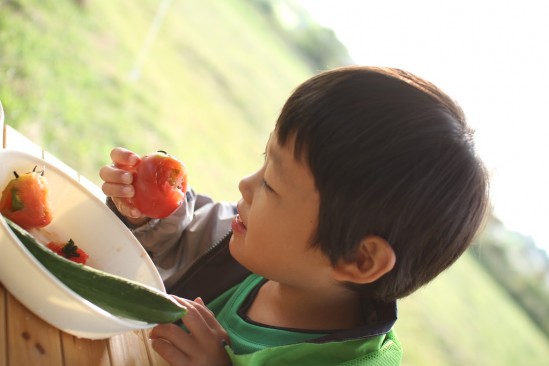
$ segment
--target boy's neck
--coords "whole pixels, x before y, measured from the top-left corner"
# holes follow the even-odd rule
[[[353,292],[340,286],[334,287],[327,291],[326,289],[305,291],[301,288],[290,287],[273,281],[267,281],[261,288],[249,309],[247,314],[250,319],[256,322],[271,326],[311,330],[334,330],[350,328],[364,324],[364,314],[362,314],[359,296]]]

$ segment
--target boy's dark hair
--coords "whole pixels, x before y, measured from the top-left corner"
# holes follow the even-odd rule
[[[318,245],[334,264],[341,259],[351,259],[362,237],[376,234],[387,240],[396,254],[396,264],[392,270],[373,283],[359,287],[361,292],[373,298],[388,301],[404,297],[428,282],[453,263],[466,250],[483,221],[488,202],[488,180],[484,166],[475,153],[472,130],[466,125],[462,111],[449,97],[433,85],[409,73],[396,69],[361,67],[345,67],[322,73],[310,79],[298,87],[285,104],[276,125],[277,139],[283,146],[295,137],[295,158],[306,162],[311,170],[320,196],[319,220],[314,245]]]

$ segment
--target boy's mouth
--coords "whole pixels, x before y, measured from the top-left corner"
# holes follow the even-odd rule
[[[236,218],[235,218],[237,222],[245,228],[246,228],[246,226],[241,218],[239,214],[237,214]]]
[[[245,234],[245,233],[247,229],[246,225],[245,225],[240,216],[241,215],[236,215],[231,224],[231,227],[234,234]]]

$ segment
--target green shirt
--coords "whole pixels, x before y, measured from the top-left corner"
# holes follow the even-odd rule
[[[241,283],[230,289],[207,305],[215,313],[217,318],[229,335],[232,344],[226,348],[234,365],[316,365],[373,365],[378,366],[399,365],[402,353],[401,347],[393,331],[385,334],[364,338],[354,338],[335,341],[321,341],[315,340],[327,334],[321,333],[272,327],[255,323],[246,318],[241,310],[252,293],[264,279],[259,276],[251,274]]]

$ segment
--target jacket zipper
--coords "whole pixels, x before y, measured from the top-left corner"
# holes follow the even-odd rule
[[[194,261],[188,269],[178,281],[178,282],[185,281],[191,275],[195,272],[197,268],[200,268],[202,264],[206,261],[212,256],[216,254],[220,250],[225,246],[220,244],[224,243],[232,234],[232,230],[229,230],[222,238],[218,240],[205,251],[199,258]]]

